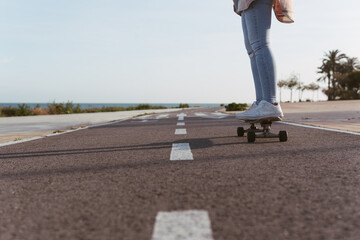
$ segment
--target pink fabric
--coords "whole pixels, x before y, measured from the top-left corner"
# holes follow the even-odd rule
[[[294,23],[294,19],[293,0],[274,0],[274,6],[273,6],[276,17],[280,22],[287,23]],[[234,0],[234,10],[237,14],[241,15],[241,12],[245,10],[249,7],[251,3],[255,1],[256,0]]]
[[[294,21],[294,15],[293,4],[293,0],[275,0],[274,7],[274,11],[277,18],[280,22],[287,23],[293,23]]]

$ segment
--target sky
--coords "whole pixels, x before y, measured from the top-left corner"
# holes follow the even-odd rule
[[[0,0],[0,102],[63,102],[70,101],[77,103],[217,103],[243,102],[250,103],[256,99],[248,55],[244,47],[240,17],[232,12],[232,0],[184,0],[180,1],[156,0]],[[342,4],[336,0],[317,0],[311,1],[295,1],[295,24],[282,24],[273,17],[271,35],[271,48],[276,61],[277,80],[286,79],[292,74],[297,74],[302,82],[308,84],[316,81],[321,76],[316,73],[325,52],[337,49],[351,57],[360,57],[360,31],[358,31],[360,0],[348,0]],[[282,100],[289,100],[290,91],[282,89]],[[305,93],[303,99],[312,98],[312,93]],[[298,95],[294,92],[294,100],[298,100]],[[323,95],[319,93],[319,99],[326,99]]]

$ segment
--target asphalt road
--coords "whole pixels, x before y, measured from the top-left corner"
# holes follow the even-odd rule
[[[255,143],[247,143],[246,137],[237,137],[236,130],[238,126],[246,126],[233,117],[214,112],[215,109],[182,110],[186,116],[175,113],[152,115],[88,129],[0,148],[0,239],[154,239],[212,239],[216,240],[225,239],[277,239],[360,239],[360,136],[274,123],[273,131],[287,130],[289,135],[288,142],[281,142],[277,139],[257,139]],[[180,149],[176,154],[176,146],[187,146],[191,149]],[[188,160],[169,160],[175,155]],[[177,126],[180,122],[186,125]]]

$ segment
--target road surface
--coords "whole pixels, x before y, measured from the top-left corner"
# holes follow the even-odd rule
[[[360,239],[360,135],[282,124],[273,124],[273,131],[287,130],[289,134],[288,142],[280,142],[276,139],[257,139],[255,143],[247,143],[246,137],[238,137],[235,130],[240,126],[247,127],[232,116],[218,112],[216,108],[184,110],[180,112],[150,115],[111,124],[8,146],[0,147],[0,239],[169,239],[194,239],[198,240],[243,239]]]

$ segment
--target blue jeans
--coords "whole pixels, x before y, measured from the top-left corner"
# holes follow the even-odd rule
[[[256,92],[256,100],[258,104],[262,99],[272,103],[276,102],[276,91],[275,68],[274,61],[269,46],[269,33],[271,26],[271,17],[273,0],[257,0],[252,3],[248,9],[242,12],[242,25],[244,36],[245,46],[250,58],[252,71]]]

